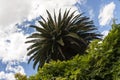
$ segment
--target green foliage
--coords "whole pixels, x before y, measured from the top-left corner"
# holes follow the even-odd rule
[[[53,60],[66,60],[70,59],[77,54],[83,54],[91,40],[95,39],[99,39],[101,35],[96,33],[96,28],[93,23],[88,17],[84,16],[81,15],[83,14],[74,15],[75,11],[70,14],[70,10],[66,10],[62,16],[61,11],[60,9],[58,16],[57,18],[55,13],[55,11],[52,18],[52,14],[50,14],[47,10],[48,17],[49,18],[45,19],[41,16],[42,20],[41,21],[37,21],[40,23],[41,27],[32,25],[29,27],[35,28],[37,32],[34,33],[28,37],[26,38],[30,38],[33,39],[25,42],[28,43],[32,43],[32,45],[28,47],[28,51],[27,55],[30,56],[31,56],[28,62],[28,63],[32,60],[34,61],[33,68],[38,64],[38,68],[43,66],[44,64],[44,63],[48,62],[52,59]]]
[[[38,80],[120,80],[120,25],[118,24],[112,26],[115,27],[111,29],[108,35],[103,41],[97,40],[92,41],[92,42],[89,46],[89,47],[86,52],[89,54],[79,55],[75,56],[72,60],[64,61],[51,61],[50,63],[46,63],[42,68],[40,68],[36,75],[35,74],[33,80],[37,79]]]
[[[91,73],[88,75],[90,75],[90,79],[101,80],[119,80],[120,78],[120,67],[119,69],[120,65],[120,26],[119,24],[115,24],[111,27],[113,27],[112,29],[106,37],[102,42],[98,42],[96,41],[92,43],[91,43],[90,47],[87,52],[88,52],[88,55],[93,55],[91,56],[90,65],[91,67],[89,69]]]
[[[82,69],[85,69],[83,68],[88,67],[88,65],[87,60],[82,58],[84,56],[81,56],[81,57],[77,55],[73,60],[65,61],[61,61],[63,62],[59,61],[55,62],[57,61],[51,61],[50,63],[46,63],[43,68],[42,67],[34,77],[33,80],[35,79],[40,80],[70,80],[77,79],[78,75],[81,74]],[[87,64],[85,65],[82,64]],[[81,70],[80,68],[81,66]],[[82,62],[79,62],[80,61]]]
[[[27,76],[25,75],[19,74],[21,73],[16,73],[15,76],[16,80],[27,80]]]
[[[115,24],[113,25],[112,26],[112,30],[110,30],[109,35],[105,37],[103,41],[97,40],[92,41],[87,50],[87,51],[85,52],[89,54],[79,55],[75,56],[73,59],[66,61],[52,61],[49,63],[45,63],[45,65],[41,68],[39,70],[36,75],[30,76],[30,77],[26,79],[26,78],[24,75],[25,79],[22,79],[21,75],[16,77],[19,77],[15,79],[20,80],[120,80],[120,24]]]

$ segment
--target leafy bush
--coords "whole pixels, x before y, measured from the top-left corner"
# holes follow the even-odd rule
[[[16,73],[15,76],[16,80],[27,80],[27,76],[20,73]]]

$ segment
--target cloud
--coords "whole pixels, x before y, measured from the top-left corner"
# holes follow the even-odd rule
[[[25,62],[27,58],[26,56],[27,50],[25,49],[29,46],[26,44],[25,45],[26,37],[28,35],[24,35],[22,32],[18,33],[20,32],[15,32],[13,33],[6,35],[8,36],[2,37],[2,39],[0,41],[0,58],[2,61],[2,62],[6,63],[6,62],[15,60],[16,61]]]
[[[16,62],[12,62],[12,61],[8,63],[6,68],[5,71],[0,71],[0,80],[16,80],[14,76],[16,72],[17,73],[20,73],[25,75],[25,73],[24,68],[17,63],[16,65]]]
[[[10,1],[6,0],[0,0],[0,25],[3,29],[3,25],[5,27],[7,27],[12,24],[15,24],[24,20],[24,19],[28,19],[30,20],[37,17],[41,15],[45,15],[45,10],[47,9],[51,11],[53,11],[53,9],[57,9],[56,10],[61,8],[64,9],[69,8],[73,8],[74,10],[78,9],[73,5],[79,0],[8,0]],[[83,2],[83,0],[78,1],[81,2]]]
[[[109,32],[110,31],[106,30],[101,33],[103,36],[104,39],[108,34]]]
[[[94,12],[93,9],[90,9],[89,12],[90,18],[93,19],[95,15],[94,16]]]
[[[27,62],[28,56],[25,54],[27,54],[27,50],[25,49],[30,45],[26,44],[25,43],[27,34],[23,34],[23,31],[19,32],[20,31],[16,28],[18,27],[13,26],[9,26],[8,28],[2,30],[1,28],[0,31],[1,31],[0,34],[2,34],[0,37],[1,38],[0,41],[0,61],[7,66],[5,66],[5,71],[0,71],[0,80],[15,80],[14,78],[14,74],[18,72],[24,74],[25,74],[24,68],[20,65],[20,63],[25,62]]]
[[[0,41],[0,62],[1,60],[3,64],[6,64],[5,71],[1,71],[0,74],[0,80],[15,80],[14,75],[14,74],[20,72],[18,73],[25,74],[24,68],[20,65],[20,63],[25,62],[27,62],[28,57],[26,56],[27,50],[25,49],[29,46],[25,44],[24,43],[27,35],[24,35],[21,31],[20,33],[18,32],[14,32],[10,34],[6,34],[6,36],[2,36],[1,40]]]
[[[0,80],[15,80],[15,76],[14,78],[15,73],[20,73],[25,75],[25,72],[23,67],[19,65],[20,64],[15,61],[10,61],[8,62],[7,63],[7,67],[6,65],[5,71],[0,71]]]
[[[9,72],[18,73],[25,74],[25,72],[23,67],[19,65],[19,63],[14,62],[16,61],[12,61],[8,63],[5,70],[7,71],[5,72]]]
[[[25,20],[23,19],[27,17],[27,14],[28,16],[30,11],[31,5],[30,1],[31,2],[32,1],[26,0],[8,0],[10,1],[6,0],[0,0],[0,27],[1,25],[3,29],[3,25],[5,27],[6,25],[6,27],[12,24],[14,24],[20,21]]]
[[[80,5],[84,5],[87,1],[88,0],[78,0],[78,2]]]
[[[75,3],[79,0],[33,0],[32,3],[33,3],[32,6],[30,14],[28,17],[29,20],[36,17],[36,16],[40,16],[41,15],[45,17],[48,16],[46,14],[46,10],[49,10],[50,12],[54,12],[53,11],[55,8],[56,12],[61,8],[63,10],[72,8],[70,9],[75,10],[77,10],[77,7],[75,7]]]
[[[100,11],[98,18],[99,19],[99,23],[101,26],[105,26],[105,25],[109,24],[110,20],[115,17],[113,16],[114,12],[116,6],[114,2],[112,2],[108,4],[101,8]]]
[[[3,71],[1,71],[0,74],[0,80],[15,80],[14,75],[13,73],[6,73]]]

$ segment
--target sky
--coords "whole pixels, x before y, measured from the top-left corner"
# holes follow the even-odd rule
[[[20,72],[18,73],[24,74],[28,76],[35,74],[37,72],[36,68],[35,71],[32,66],[33,64],[33,62],[32,61],[29,65],[27,62],[29,58],[30,57],[26,55],[27,53],[27,47],[31,44],[25,44],[25,41],[27,41],[26,37],[30,35],[30,34],[36,30],[29,28],[29,25],[40,25],[36,22],[39,20],[40,20],[40,15],[41,15],[46,18],[47,17],[46,13],[46,9],[50,11],[52,14],[55,9],[56,12],[56,14],[61,7],[61,9],[63,13],[65,9],[70,9],[71,7],[71,11],[77,10],[77,13],[83,13],[84,11],[84,16],[86,16],[90,17],[90,19],[94,21],[94,23],[98,29],[99,32],[105,36],[106,36],[111,28],[113,18],[116,19],[116,23],[119,23],[120,21],[120,17],[119,13],[120,9],[120,1],[118,0],[0,0],[0,80],[15,80],[14,75],[14,74]]]

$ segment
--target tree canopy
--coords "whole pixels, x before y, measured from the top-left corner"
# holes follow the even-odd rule
[[[49,63],[47,63],[41,68],[39,70],[35,75],[29,77],[27,80],[33,79],[36,80],[119,80],[120,78],[120,24],[113,24],[112,27],[112,29],[110,30],[108,35],[101,41],[99,40],[95,40],[90,43],[89,48],[85,51],[89,54],[79,55],[75,56],[73,59],[66,61],[52,61]]]
[[[103,40],[99,40],[100,33],[99,35],[97,34],[96,38],[93,38],[97,40],[89,41],[88,42],[88,48],[84,52],[88,54],[83,54],[79,53],[71,59],[66,61],[67,60],[62,61],[58,58],[59,59],[55,59],[51,57],[52,60],[48,63],[44,63],[46,64],[42,66],[44,67],[39,68],[38,72],[34,75],[31,76],[27,78],[26,77],[25,75],[17,74],[16,79],[19,80],[20,80],[20,76],[24,78],[26,79],[24,80],[119,80],[120,78],[120,24],[116,24],[115,21],[112,25],[112,29],[109,32],[109,33]],[[79,36],[79,31],[77,31],[76,35]],[[62,38],[64,45],[67,44],[64,42],[64,38]],[[80,41],[76,41],[76,39],[75,38],[75,41],[78,42]],[[45,28],[40,28],[40,29],[44,29]],[[34,29],[35,27],[37,31],[37,29],[35,26]],[[63,47],[62,45],[59,46]],[[39,35],[41,34],[40,32]],[[72,37],[74,36],[69,36]],[[37,28],[39,29],[39,27]],[[71,39],[70,37],[69,39]],[[49,15],[49,12],[48,13]],[[73,39],[74,41],[74,38]]]
[[[74,56],[78,54],[84,54],[84,53],[88,46],[91,41],[95,39],[100,39],[101,34],[97,33],[96,32],[97,28],[96,27],[93,23],[94,22],[90,20],[89,17],[83,16],[83,14],[79,14],[75,15],[75,11],[71,13],[71,11],[70,10],[66,10],[62,16],[61,11],[60,9],[59,12],[58,16],[57,16],[54,11],[54,14],[50,14],[49,11],[46,11],[48,15],[48,17],[49,18],[45,19],[41,16],[41,19],[43,20],[38,21],[41,26],[31,25],[30,27],[37,29],[35,30],[37,31],[28,37],[26,38],[30,38],[33,40],[29,40],[25,42],[28,43],[32,43],[32,45],[28,47],[28,51],[27,55],[30,56],[28,63],[32,60],[34,61],[33,68],[38,64],[38,68],[43,66],[44,64],[45,63],[50,61],[51,60],[68,60],[72,58]]]

